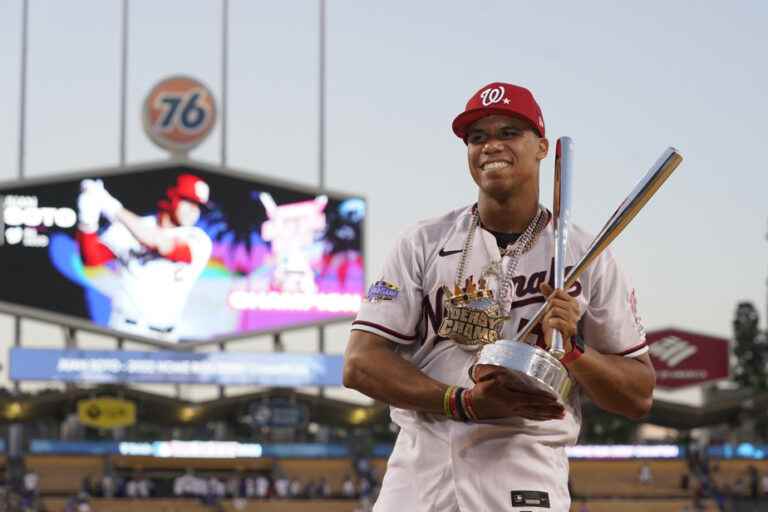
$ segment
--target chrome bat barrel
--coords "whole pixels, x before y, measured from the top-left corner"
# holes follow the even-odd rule
[[[565,271],[568,236],[571,218],[573,167],[573,153],[574,145],[571,137],[562,137],[557,140],[556,147],[554,182],[553,217],[554,237],[554,285],[556,289],[563,288],[565,280]],[[552,336],[552,344],[549,352],[558,360],[565,354],[562,334],[555,329]]]

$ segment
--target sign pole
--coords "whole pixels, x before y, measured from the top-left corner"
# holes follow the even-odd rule
[[[320,193],[324,193],[326,187],[325,164],[325,123],[326,94],[325,73],[325,56],[326,52],[325,45],[326,39],[325,35],[326,23],[326,5],[325,0],[320,0],[319,5],[319,18],[318,71],[318,100],[319,106],[318,110],[319,114],[318,119],[318,178]],[[326,352],[326,334],[325,325],[318,326],[318,352],[322,354]],[[325,387],[319,387],[319,396],[325,396]]]
[[[20,180],[25,178],[26,122],[27,61],[28,55],[28,45],[29,5],[28,0],[22,2],[20,74],[19,127],[18,152],[18,176]],[[22,422],[14,422],[9,425],[8,433],[9,479],[12,488],[20,490],[24,473],[23,446],[24,431]],[[22,319],[17,314],[14,318],[14,346],[21,347],[22,327]],[[20,381],[14,379],[13,390],[16,395],[21,392]]]

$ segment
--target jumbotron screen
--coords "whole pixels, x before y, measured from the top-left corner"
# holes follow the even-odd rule
[[[163,163],[123,172],[98,173],[0,186],[0,305],[13,312],[28,311],[72,323],[125,334],[128,338],[178,342],[218,342],[248,334],[351,317],[357,312],[364,292],[363,229],[366,208],[363,198],[313,192],[310,188],[273,183],[201,164]]]

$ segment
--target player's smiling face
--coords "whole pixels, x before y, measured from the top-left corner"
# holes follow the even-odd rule
[[[532,186],[532,193],[538,194],[538,171],[540,161],[547,156],[548,140],[537,135],[525,120],[501,115],[492,115],[481,119],[474,123],[467,132],[468,160],[471,175],[483,193],[500,200],[520,192],[523,187]]]
[[[195,225],[200,217],[200,207],[192,201],[180,200],[175,213],[176,218],[180,226],[191,226]]]

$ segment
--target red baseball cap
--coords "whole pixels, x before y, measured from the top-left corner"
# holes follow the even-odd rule
[[[177,177],[177,182],[175,187],[169,189],[169,196],[175,195],[180,198],[205,206],[209,206],[210,189],[207,183],[196,176],[189,174],[182,174]]]
[[[531,92],[526,88],[507,83],[495,82],[485,86],[475,93],[466,104],[465,110],[456,117],[452,124],[453,133],[465,140],[469,126],[481,118],[495,114],[512,116],[524,119],[529,122],[534,130],[538,132],[541,137],[545,137],[545,127],[541,110]]]

